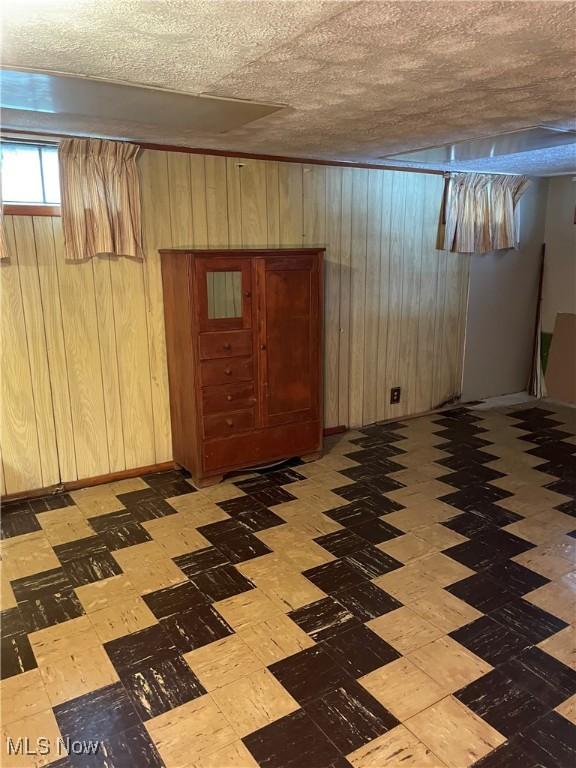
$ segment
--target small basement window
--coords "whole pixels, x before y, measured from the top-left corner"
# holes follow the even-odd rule
[[[2,200],[8,214],[12,208],[24,213],[26,206],[30,206],[30,213],[37,213],[34,209],[40,206],[54,207],[60,205],[60,189],[57,145],[36,143],[3,141],[0,147],[2,186]]]

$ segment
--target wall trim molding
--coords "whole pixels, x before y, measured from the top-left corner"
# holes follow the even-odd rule
[[[245,159],[252,159],[297,164],[355,168],[377,170],[401,171],[411,173],[438,175],[444,176],[445,170],[426,169],[375,163],[359,163],[347,161],[327,160],[316,158],[307,158],[267,154],[251,153],[240,151],[226,150],[144,142],[121,140],[138,146],[142,149],[159,151],[218,156]],[[71,134],[63,134],[18,130],[9,130],[10,135],[35,136],[53,139],[72,138],[80,139],[97,138],[103,138],[94,136],[82,136]]]
[[[35,204],[14,204],[6,203],[3,207],[3,215],[24,216],[42,216],[57,217],[61,216],[61,205]]]

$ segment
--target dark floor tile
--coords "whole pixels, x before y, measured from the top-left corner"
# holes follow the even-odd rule
[[[529,641],[524,637],[498,623],[488,616],[482,616],[474,621],[450,633],[451,637],[476,655],[495,667],[517,656],[529,645]]]
[[[255,501],[259,502],[267,507],[272,507],[295,499],[296,497],[284,488],[277,486],[271,486],[271,487],[249,492],[250,494]]]
[[[184,653],[203,646],[234,633],[231,628],[220,614],[210,605],[198,606],[161,620],[162,627],[180,652]]]
[[[444,466],[455,471],[467,468],[475,464],[482,464],[496,461],[498,457],[488,452],[488,450],[482,450],[471,448],[465,448],[456,455],[451,455],[447,457],[436,461],[440,466]]]
[[[131,510],[129,509],[123,509],[102,515],[89,518],[88,522],[97,534],[108,530],[119,527],[134,524],[136,520]]]
[[[343,471],[340,473],[369,487],[374,495],[376,491],[382,494],[389,493],[400,488],[404,487],[402,483],[387,476],[388,474],[405,470],[404,466],[396,462],[380,460],[377,465],[364,465]]]
[[[167,632],[160,625],[154,625],[150,627],[110,641],[104,644],[105,650],[118,673],[128,672],[148,662],[152,659],[165,657],[174,653],[176,649],[174,642]]]
[[[84,610],[74,590],[70,589],[57,592],[44,592],[38,593],[18,603],[27,631],[31,632],[46,628],[84,615]]]
[[[536,647],[530,647],[516,658],[509,661],[504,668],[509,675],[514,678],[518,685],[530,692],[550,708],[554,708],[576,693],[576,671],[551,656],[541,649]]]
[[[148,488],[121,494],[117,494],[118,500],[127,508],[132,508],[140,505],[141,503],[151,501],[156,501],[160,499],[159,494],[151,487]],[[194,492],[192,488],[190,492]]]
[[[108,549],[101,535],[98,534],[94,536],[55,546],[54,550],[71,582],[73,587],[80,586],[121,574],[122,570]]]
[[[576,498],[576,480],[572,479],[559,479],[545,486],[548,490],[551,490],[557,493],[565,495],[569,497],[573,500]]]
[[[219,507],[233,518],[235,518],[239,515],[246,512],[252,512],[268,510],[267,506],[257,501],[252,496],[246,495],[217,503]]]
[[[570,500],[558,505],[555,509],[568,515],[576,518],[576,500]]]
[[[576,759],[576,726],[565,718],[555,712],[550,712],[534,724],[525,732],[523,744],[526,750],[537,762],[543,768],[564,768],[575,765]]]
[[[257,509],[240,513],[236,518],[249,532],[257,532],[281,525],[286,522],[277,514],[265,507],[261,509]]]
[[[358,499],[345,505],[325,512],[326,516],[345,527],[350,527],[371,522],[378,517],[378,511],[371,499]]]
[[[526,637],[532,644],[536,644],[566,627],[567,623],[521,598],[518,598],[491,612],[491,616],[499,623]]]
[[[271,665],[269,669],[276,678],[300,704],[305,704],[345,684],[351,678],[323,648],[316,646],[297,653]]]
[[[453,438],[445,442],[440,443],[434,447],[447,453],[458,454],[464,450],[489,448],[491,444],[490,442],[474,435],[458,438]],[[438,439],[442,439],[440,435]]]
[[[498,528],[508,525],[523,519],[521,515],[506,509],[495,503],[489,502],[479,502],[469,513],[480,518],[487,523]]]
[[[41,572],[12,581],[11,584],[15,597],[18,602],[31,598],[39,594],[50,593],[57,593],[72,589],[72,583],[63,568],[61,567]]]
[[[357,585],[340,591],[333,596],[362,622],[375,618],[396,609],[402,605],[399,601],[370,581],[365,581]]]
[[[469,538],[475,537],[490,524],[487,520],[474,514],[469,512],[465,512],[441,524],[447,528]]]
[[[440,476],[436,479],[440,482],[462,489],[475,484],[489,482],[504,476],[502,473],[480,464],[474,464],[467,467],[445,475]]]
[[[330,655],[336,661],[351,675],[356,678],[363,676],[379,668],[400,657],[400,655],[396,650],[363,624],[357,625],[325,641],[323,646]]]
[[[501,607],[517,597],[517,593],[508,589],[485,572],[473,575],[446,587],[447,591],[471,605],[478,610],[484,613],[488,613]]]
[[[181,655],[177,653],[172,653],[165,656],[153,657],[127,671],[120,672],[119,675],[139,716],[144,721],[159,715],[205,694],[205,690]]]
[[[222,541],[233,536],[239,536],[247,533],[237,519],[228,518],[227,519],[204,525],[199,527],[198,530],[210,543],[216,546]]]
[[[314,541],[336,557],[338,558],[364,547],[366,543],[364,539],[357,535],[350,529],[344,529],[318,537]]]
[[[576,451],[576,444],[558,442],[548,443],[527,451],[528,454],[544,459],[553,463],[558,462],[574,462],[573,455]]]
[[[15,509],[6,511],[5,506],[2,504],[2,513],[0,517],[0,539],[6,539],[40,530],[41,527],[35,514],[29,508],[25,509]]]
[[[371,486],[360,482],[358,482],[333,490],[337,495],[351,502],[363,499],[365,502],[365,508],[371,509],[377,516],[387,515],[391,512],[403,509],[401,504],[388,498],[375,489]]]
[[[527,691],[517,686],[512,678],[502,668],[493,670],[455,693],[454,696],[464,704],[473,712],[509,739],[528,727],[547,711],[547,706],[533,696]]]
[[[502,530],[498,528],[488,528],[476,537],[476,540],[495,550],[505,558],[512,558],[535,547],[536,545],[507,531]]]
[[[248,532],[243,527],[244,533],[239,535],[234,534],[218,541],[217,546],[220,550],[228,559],[232,563],[239,563],[259,557],[272,551],[260,539]]]
[[[331,597],[327,597],[292,611],[287,615],[313,639],[318,642],[325,640],[358,624],[352,614],[339,603]]]
[[[284,486],[289,484],[307,479],[306,476],[301,474],[293,468],[287,466],[283,469],[273,469],[263,470],[264,474],[268,481],[278,486]]]
[[[214,547],[207,548],[189,553],[173,558],[175,563],[185,574],[188,578],[192,577],[216,567],[229,564],[228,560],[218,548]]]
[[[107,548],[111,551],[116,551],[123,548],[153,540],[152,538],[140,523],[135,522],[125,525],[107,529],[100,534]]]
[[[141,523],[160,518],[176,514],[177,510],[168,503],[158,494],[154,491],[151,492],[155,495],[153,497],[143,499],[137,503],[132,504],[128,507],[131,511],[136,521]],[[133,493],[147,493],[147,491],[137,491]]]
[[[386,554],[374,546],[369,544],[362,549],[357,550],[348,555],[344,556],[343,560],[354,570],[360,575],[368,579],[371,579],[402,567],[402,563],[394,558]]]
[[[479,571],[485,570],[491,566],[509,557],[504,553],[484,542],[480,540],[482,530],[479,534],[469,541],[461,543],[449,548],[442,550],[444,554],[474,570]]]
[[[83,754],[75,755],[65,758],[66,763],[51,763],[49,768],[136,768],[164,768],[164,763],[144,726],[139,724],[126,731],[113,735],[108,739],[99,743],[97,752],[92,755]]]
[[[518,422],[529,422],[535,420],[539,420],[553,415],[553,411],[537,406],[525,408],[512,411],[509,415],[510,418]]]
[[[513,592],[519,596],[521,596],[549,583],[549,579],[511,560],[506,560],[488,568],[486,574],[501,584],[506,585],[506,589]]]
[[[325,733],[329,734],[332,741],[343,754],[349,753],[364,745],[398,725],[399,721],[358,683],[352,679],[346,684],[307,704],[306,711]]]
[[[1,645],[0,650],[0,666],[1,680],[38,667],[27,634],[27,629],[18,607],[14,607],[0,612]]]
[[[404,534],[404,532],[378,518],[376,518],[365,523],[352,527],[351,530],[361,537],[374,544],[376,544],[393,539]]]
[[[294,713],[280,719],[249,735],[242,740],[261,768],[305,768],[328,768],[340,758],[337,748],[304,711],[299,710]]]
[[[207,600],[213,602],[225,599],[249,590],[254,589],[254,584],[246,577],[237,570],[233,565],[225,564],[190,577],[189,578],[192,584],[205,596]]]
[[[39,498],[30,499],[29,502],[30,509],[36,514],[48,511],[64,508],[70,506],[74,506],[74,502],[70,495],[66,493],[59,493]]]
[[[523,745],[524,741],[522,737],[517,737],[506,742],[494,750],[488,753],[485,757],[474,763],[472,768],[543,768],[524,750]]]
[[[208,603],[208,599],[198,588],[189,581],[146,594],[142,598],[157,619],[163,619],[175,614],[191,609],[195,606]]]
[[[477,484],[466,488],[443,496],[438,500],[451,505],[463,511],[472,511],[480,504],[487,502],[497,502],[512,495],[510,492],[501,489],[489,484]]]
[[[63,738],[74,740],[84,740],[88,739],[107,740],[116,735],[139,725],[139,719],[133,706],[122,684],[116,683],[53,707],[54,714]]]
[[[570,433],[556,428],[550,427],[536,432],[530,432],[519,437],[519,440],[529,443],[539,445],[551,442],[559,441],[571,436]]]
[[[327,594],[331,594],[345,588],[353,586],[363,581],[364,577],[355,570],[343,559],[337,559],[330,562],[314,567],[303,572],[305,577]]]

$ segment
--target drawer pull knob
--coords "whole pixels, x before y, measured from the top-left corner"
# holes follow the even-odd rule
[[[225,350],[230,350],[231,348],[231,344],[227,342],[227,343],[224,344],[223,347]]]
[[[264,344],[262,344],[260,348],[261,348],[262,351],[265,351],[266,349],[266,345]]]
[[[232,401],[232,395],[228,394],[226,397],[227,401]]]
[[[227,426],[232,427],[233,425],[233,421],[229,419],[227,419],[226,422]]]
[[[230,368],[226,368],[224,372],[225,372],[226,375],[231,375],[232,372]]]

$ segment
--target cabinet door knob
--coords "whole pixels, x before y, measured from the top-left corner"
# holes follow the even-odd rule
[[[227,426],[232,427],[233,425],[233,421],[231,419],[227,419],[226,422]]]
[[[226,350],[230,350],[231,348],[231,344],[227,342],[228,343],[224,343],[223,348]]]
[[[263,351],[267,350],[266,349],[266,345],[264,344],[262,344],[260,348]]]
[[[226,368],[224,372],[225,372],[226,375],[231,375],[232,372],[230,368]]]
[[[251,291],[247,291],[243,293],[246,298],[251,298]]]
[[[232,395],[228,394],[226,397],[227,401],[232,401]]]

